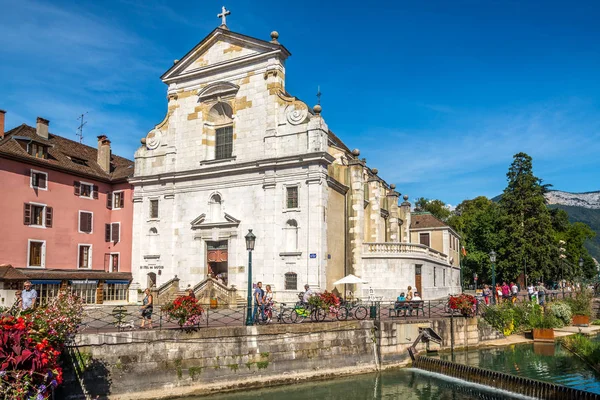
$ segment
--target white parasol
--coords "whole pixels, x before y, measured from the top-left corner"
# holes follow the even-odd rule
[[[368,283],[368,282],[352,274],[350,274],[345,277],[335,282],[334,281],[334,285],[345,284],[353,284],[364,283]]]

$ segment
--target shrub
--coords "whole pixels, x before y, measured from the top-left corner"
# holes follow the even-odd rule
[[[507,337],[515,331],[515,311],[511,304],[503,303],[503,304],[492,306],[486,308],[483,316],[484,320],[490,324],[491,326],[500,331]]]
[[[529,320],[529,324],[532,329],[547,329],[556,328],[562,326],[560,321],[550,312],[546,312],[540,305],[534,304],[534,309],[530,316]]]
[[[570,307],[573,315],[578,315],[591,316],[592,310],[592,305],[593,293],[590,289],[582,288],[581,290],[575,293],[575,296],[567,299],[566,300]]]
[[[339,309],[340,303],[340,299],[334,293],[330,293],[326,291],[320,294],[315,294],[310,297],[308,303],[312,306],[316,308],[321,308],[325,310],[329,310],[329,312],[335,313]]]
[[[553,302],[548,305],[547,310],[550,313],[556,318],[560,325],[559,327],[565,326],[571,324],[572,318],[572,314],[570,306],[566,302],[559,301]]]
[[[198,300],[189,296],[179,296],[174,301],[163,306],[162,309],[167,315],[167,316],[170,321],[176,321],[180,327],[188,328],[192,328],[196,326],[200,323],[201,317],[204,311],[200,304],[198,304]]]
[[[30,399],[42,400],[49,398],[52,388],[62,383],[62,372],[58,360],[66,340],[76,332],[78,325],[81,321],[82,307],[81,301],[74,296],[62,293],[46,307],[25,311],[13,310],[15,316],[7,313],[0,315],[0,398],[21,400]]]

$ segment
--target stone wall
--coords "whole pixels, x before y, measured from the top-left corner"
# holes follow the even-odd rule
[[[58,398],[71,399],[95,398],[128,399],[154,399],[204,393],[213,391],[298,381],[298,380],[373,371],[381,367],[403,365],[409,361],[408,348],[417,338],[419,327],[431,327],[443,337],[443,347],[450,347],[452,336],[457,347],[478,345],[483,338],[499,337],[490,333],[488,327],[477,324],[477,319],[454,318],[451,323],[449,319],[409,323],[361,321],[353,321],[312,324],[209,328],[189,333],[176,330],[146,331],[78,335],[74,346],[68,349],[73,366],[65,366],[66,381]],[[450,324],[454,329],[454,334],[450,334]]]

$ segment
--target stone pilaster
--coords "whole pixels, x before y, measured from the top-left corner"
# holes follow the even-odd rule
[[[400,241],[404,243],[410,243],[410,235],[411,213],[411,204],[408,200],[409,196],[405,195],[403,196],[404,202],[399,206],[400,212],[399,210],[399,215],[402,220],[401,234]]]
[[[369,197],[368,195],[369,203],[369,215],[367,216],[369,219],[369,230],[366,237],[369,242],[381,242],[382,234],[382,227],[380,223],[381,215],[381,202],[380,181],[376,174],[378,173],[378,169],[372,169],[373,175],[369,177],[368,183]]]
[[[364,202],[365,192],[364,194],[365,185],[363,180],[364,162],[356,158],[349,160],[348,164],[350,172],[350,182],[348,220],[348,234],[351,257],[349,261],[349,266],[347,273],[351,273],[360,276],[362,272],[361,270],[362,262],[362,249],[364,230]]]
[[[387,228],[388,232],[387,236],[390,242],[399,242],[400,240],[399,210],[398,203],[399,193],[395,191],[395,185],[391,184],[389,189],[387,193],[387,199],[389,215]]]

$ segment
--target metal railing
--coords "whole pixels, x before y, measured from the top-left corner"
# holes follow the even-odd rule
[[[413,243],[389,242],[383,242],[379,243],[363,243],[363,257],[378,255],[378,256],[385,255],[404,255],[419,254],[427,256],[434,259],[442,261],[446,263],[448,262],[448,255],[433,249],[425,245]]]

